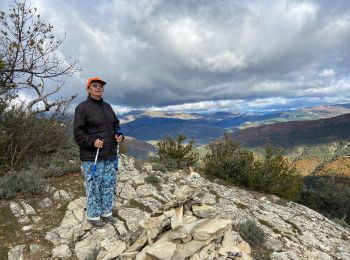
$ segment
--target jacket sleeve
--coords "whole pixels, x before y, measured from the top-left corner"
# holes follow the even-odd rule
[[[74,122],[73,129],[75,142],[79,145],[78,146],[84,149],[89,149],[94,147],[94,145],[95,137],[88,134],[87,130],[86,129],[86,117],[85,112],[82,108],[82,107],[78,106],[75,110]]]

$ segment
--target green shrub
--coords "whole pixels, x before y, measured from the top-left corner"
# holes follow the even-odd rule
[[[301,190],[302,184],[302,176],[298,173],[294,167],[292,167],[287,159],[283,157],[283,154],[281,150],[274,151],[273,146],[266,146],[265,153],[265,157],[263,161],[258,160],[254,162],[254,170],[249,172],[250,173],[248,187],[251,189],[268,192],[269,193],[275,194],[285,199],[292,199],[296,198],[299,194]]]
[[[169,169],[183,169],[194,164],[198,159],[198,153],[194,147],[194,141],[193,137],[187,144],[184,144],[186,137],[184,134],[180,134],[176,139],[176,140],[170,136],[167,136],[162,140],[157,143],[158,149],[159,162],[165,165]]]
[[[152,163],[152,170],[157,171],[166,172],[167,170],[167,168],[164,164],[160,163]]]
[[[0,198],[10,198],[15,196],[17,192],[21,192],[34,194],[38,194],[44,192],[48,182],[44,179],[42,172],[38,171],[38,169],[33,169],[25,171],[24,170],[16,172],[10,172],[0,177]]]
[[[63,146],[68,138],[66,128],[64,124],[56,120],[55,117],[47,118],[43,115],[37,115],[26,112],[24,108],[20,107],[1,107],[0,112],[0,175],[14,169],[20,169],[26,162],[31,160],[36,157],[44,157],[56,152],[58,148]]]
[[[302,178],[297,172],[295,168],[291,167],[289,161],[283,157],[281,150],[274,151],[270,145],[266,147],[264,161],[254,157],[253,153],[247,150],[241,149],[237,143],[232,141],[226,134],[223,141],[209,144],[209,151],[204,161],[204,166],[203,170],[206,176],[212,179],[216,178],[256,190],[262,191],[275,194],[285,199],[294,199],[299,195],[302,185]]]
[[[251,220],[247,220],[247,221],[243,223],[238,226],[238,231],[244,240],[250,244],[250,245],[255,246],[263,244],[265,239],[265,235],[263,231],[260,227],[257,226],[255,222]]]
[[[79,158],[79,150],[72,139],[67,145],[58,149],[57,152],[47,156],[37,157],[32,160],[26,164],[25,169],[41,169],[39,170],[44,177],[58,177],[67,174],[79,172],[81,164]]]
[[[304,178],[304,187],[299,198],[297,202],[302,204],[330,218],[334,218],[342,220],[350,224],[350,187],[348,178],[343,178],[332,176],[308,176]]]
[[[145,182],[155,185],[159,184],[160,182],[160,178],[158,176],[154,175],[150,175],[145,178]]]
[[[249,182],[248,178],[250,173],[253,169],[254,159],[253,153],[242,149],[239,147],[238,143],[234,142],[230,139],[228,135],[225,135],[225,139],[221,142],[215,142],[208,145],[209,151],[207,155],[204,160],[204,174],[211,179],[219,178],[230,182],[245,186],[247,186]]]

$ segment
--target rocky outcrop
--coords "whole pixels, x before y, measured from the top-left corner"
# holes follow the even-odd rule
[[[135,169],[132,158],[121,157],[114,213],[118,219],[117,225],[106,224],[103,229],[92,229],[84,216],[85,198],[82,197],[71,202],[60,225],[46,233],[46,237],[53,245],[52,257],[64,259],[112,259],[117,257],[124,259],[252,259],[254,249],[240,235],[237,228],[249,219],[255,222],[265,233],[265,241],[260,247],[265,247],[271,259],[350,259],[350,230],[299,204],[284,201],[275,196],[263,196],[258,193],[252,193],[233,186],[228,187],[208,181],[197,174],[189,175],[182,171],[167,173],[153,171],[149,164],[145,164],[140,171]],[[160,183],[145,183],[149,174],[159,176]],[[16,248],[12,254],[19,254],[21,248]],[[19,217],[24,215],[21,210],[16,210]]]

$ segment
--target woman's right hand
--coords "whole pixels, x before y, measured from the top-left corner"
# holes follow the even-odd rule
[[[103,140],[102,140],[98,138],[97,138],[94,143],[94,146],[97,148],[103,148]]]

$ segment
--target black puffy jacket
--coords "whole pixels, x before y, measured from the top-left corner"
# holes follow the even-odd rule
[[[115,135],[119,130],[119,121],[110,105],[102,100],[96,100],[88,96],[87,100],[78,105],[75,110],[74,125],[73,129],[74,133],[74,138],[80,149],[80,159],[83,161],[94,161],[97,149],[94,145],[95,140],[98,138],[103,139],[104,143],[103,148],[99,152],[98,159],[111,159],[117,155],[118,144],[115,139]]]

